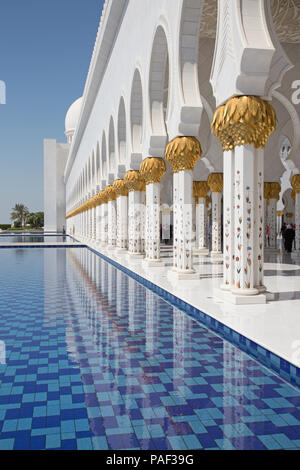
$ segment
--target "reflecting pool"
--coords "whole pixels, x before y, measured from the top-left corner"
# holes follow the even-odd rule
[[[85,248],[63,248],[21,248],[0,250],[0,340],[5,346],[5,355],[0,362],[0,449],[279,449],[300,448],[300,392],[251,358],[151,292]]]
[[[4,235],[0,234],[0,244],[3,243],[49,243],[64,242],[71,241],[71,240],[68,236],[62,235],[31,235],[33,234],[27,235],[22,234],[14,235]]]

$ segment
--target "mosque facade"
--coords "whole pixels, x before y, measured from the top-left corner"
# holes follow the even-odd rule
[[[200,279],[194,265],[199,256],[223,262],[223,272],[219,287],[221,298],[236,304],[259,304],[267,301],[264,273],[265,254],[279,252],[282,222],[295,226],[296,237],[293,258],[300,258],[300,105],[299,101],[300,69],[300,2],[296,0],[145,0],[106,0],[82,97],[74,102],[66,115],[65,128],[67,144],[45,139],[45,231],[66,230],[68,234],[109,256],[140,259],[147,269],[154,270],[165,265],[161,252],[161,239],[167,240],[174,256],[167,274],[178,283]]]

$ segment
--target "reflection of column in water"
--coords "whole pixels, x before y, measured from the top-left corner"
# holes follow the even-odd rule
[[[223,410],[224,427],[223,431],[225,435],[229,435],[232,430],[232,424],[238,427],[241,425],[241,419],[240,410],[244,405],[249,404],[249,399],[246,392],[247,384],[243,384],[243,379],[247,374],[246,368],[244,372],[244,360],[246,360],[242,351],[237,349],[225,340],[223,343],[223,359],[224,363],[223,372],[223,400],[224,412]],[[242,437],[243,432],[242,427],[240,431]],[[235,403],[231,405],[233,399]],[[246,402],[242,403],[245,398]],[[238,428],[236,432],[240,432]]]
[[[135,315],[136,303],[137,299],[136,296],[136,292],[137,284],[135,280],[129,277],[128,282],[128,304],[129,324],[129,331],[134,334],[136,328],[135,321]]]
[[[176,385],[179,384],[177,379],[184,379],[184,350],[185,344],[186,326],[185,322],[187,317],[184,313],[174,308],[173,311],[173,362],[174,360],[173,369],[173,379],[176,379]]]
[[[152,291],[148,290],[146,292],[146,351],[149,355],[153,355],[155,351],[155,316],[158,309],[158,298]]]
[[[100,276],[101,268],[101,261],[100,257],[95,255],[95,284],[98,291],[99,285]]]
[[[117,285],[116,294],[116,307],[117,315],[121,317],[122,316],[125,305],[125,298],[127,291],[128,282],[127,281],[128,278],[119,270],[117,270],[116,275],[116,281]]]
[[[115,298],[116,278],[116,270],[110,263],[108,266],[108,298],[109,304],[110,306],[115,305]]]
[[[66,250],[62,249],[58,249],[53,252],[51,248],[43,250],[44,258],[44,325],[48,327],[52,325],[48,321],[56,321],[56,314],[60,313],[61,307],[59,296],[56,295],[56,289],[60,289],[61,284],[64,280],[66,275]]]
[[[107,290],[108,274],[108,264],[107,262],[103,262],[102,270],[101,285],[101,290],[103,295],[105,295],[107,294]]]

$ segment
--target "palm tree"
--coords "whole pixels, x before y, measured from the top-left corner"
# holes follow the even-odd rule
[[[16,204],[11,213],[11,220],[15,221],[20,223],[22,227],[25,225],[25,222],[29,212],[28,208],[23,204]]]

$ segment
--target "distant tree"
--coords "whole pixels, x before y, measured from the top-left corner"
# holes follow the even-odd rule
[[[15,223],[17,223],[24,227],[26,219],[29,214],[29,211],[27,207],[23,204],[16,204],[11,213],[11,220]]]
[[[30,224],[31,227],[36,228],[43,227],[44,225],[44,213],[42,212],[35,212],[37,213],[32,213],[27,216],[26,221],[27,224]]]

